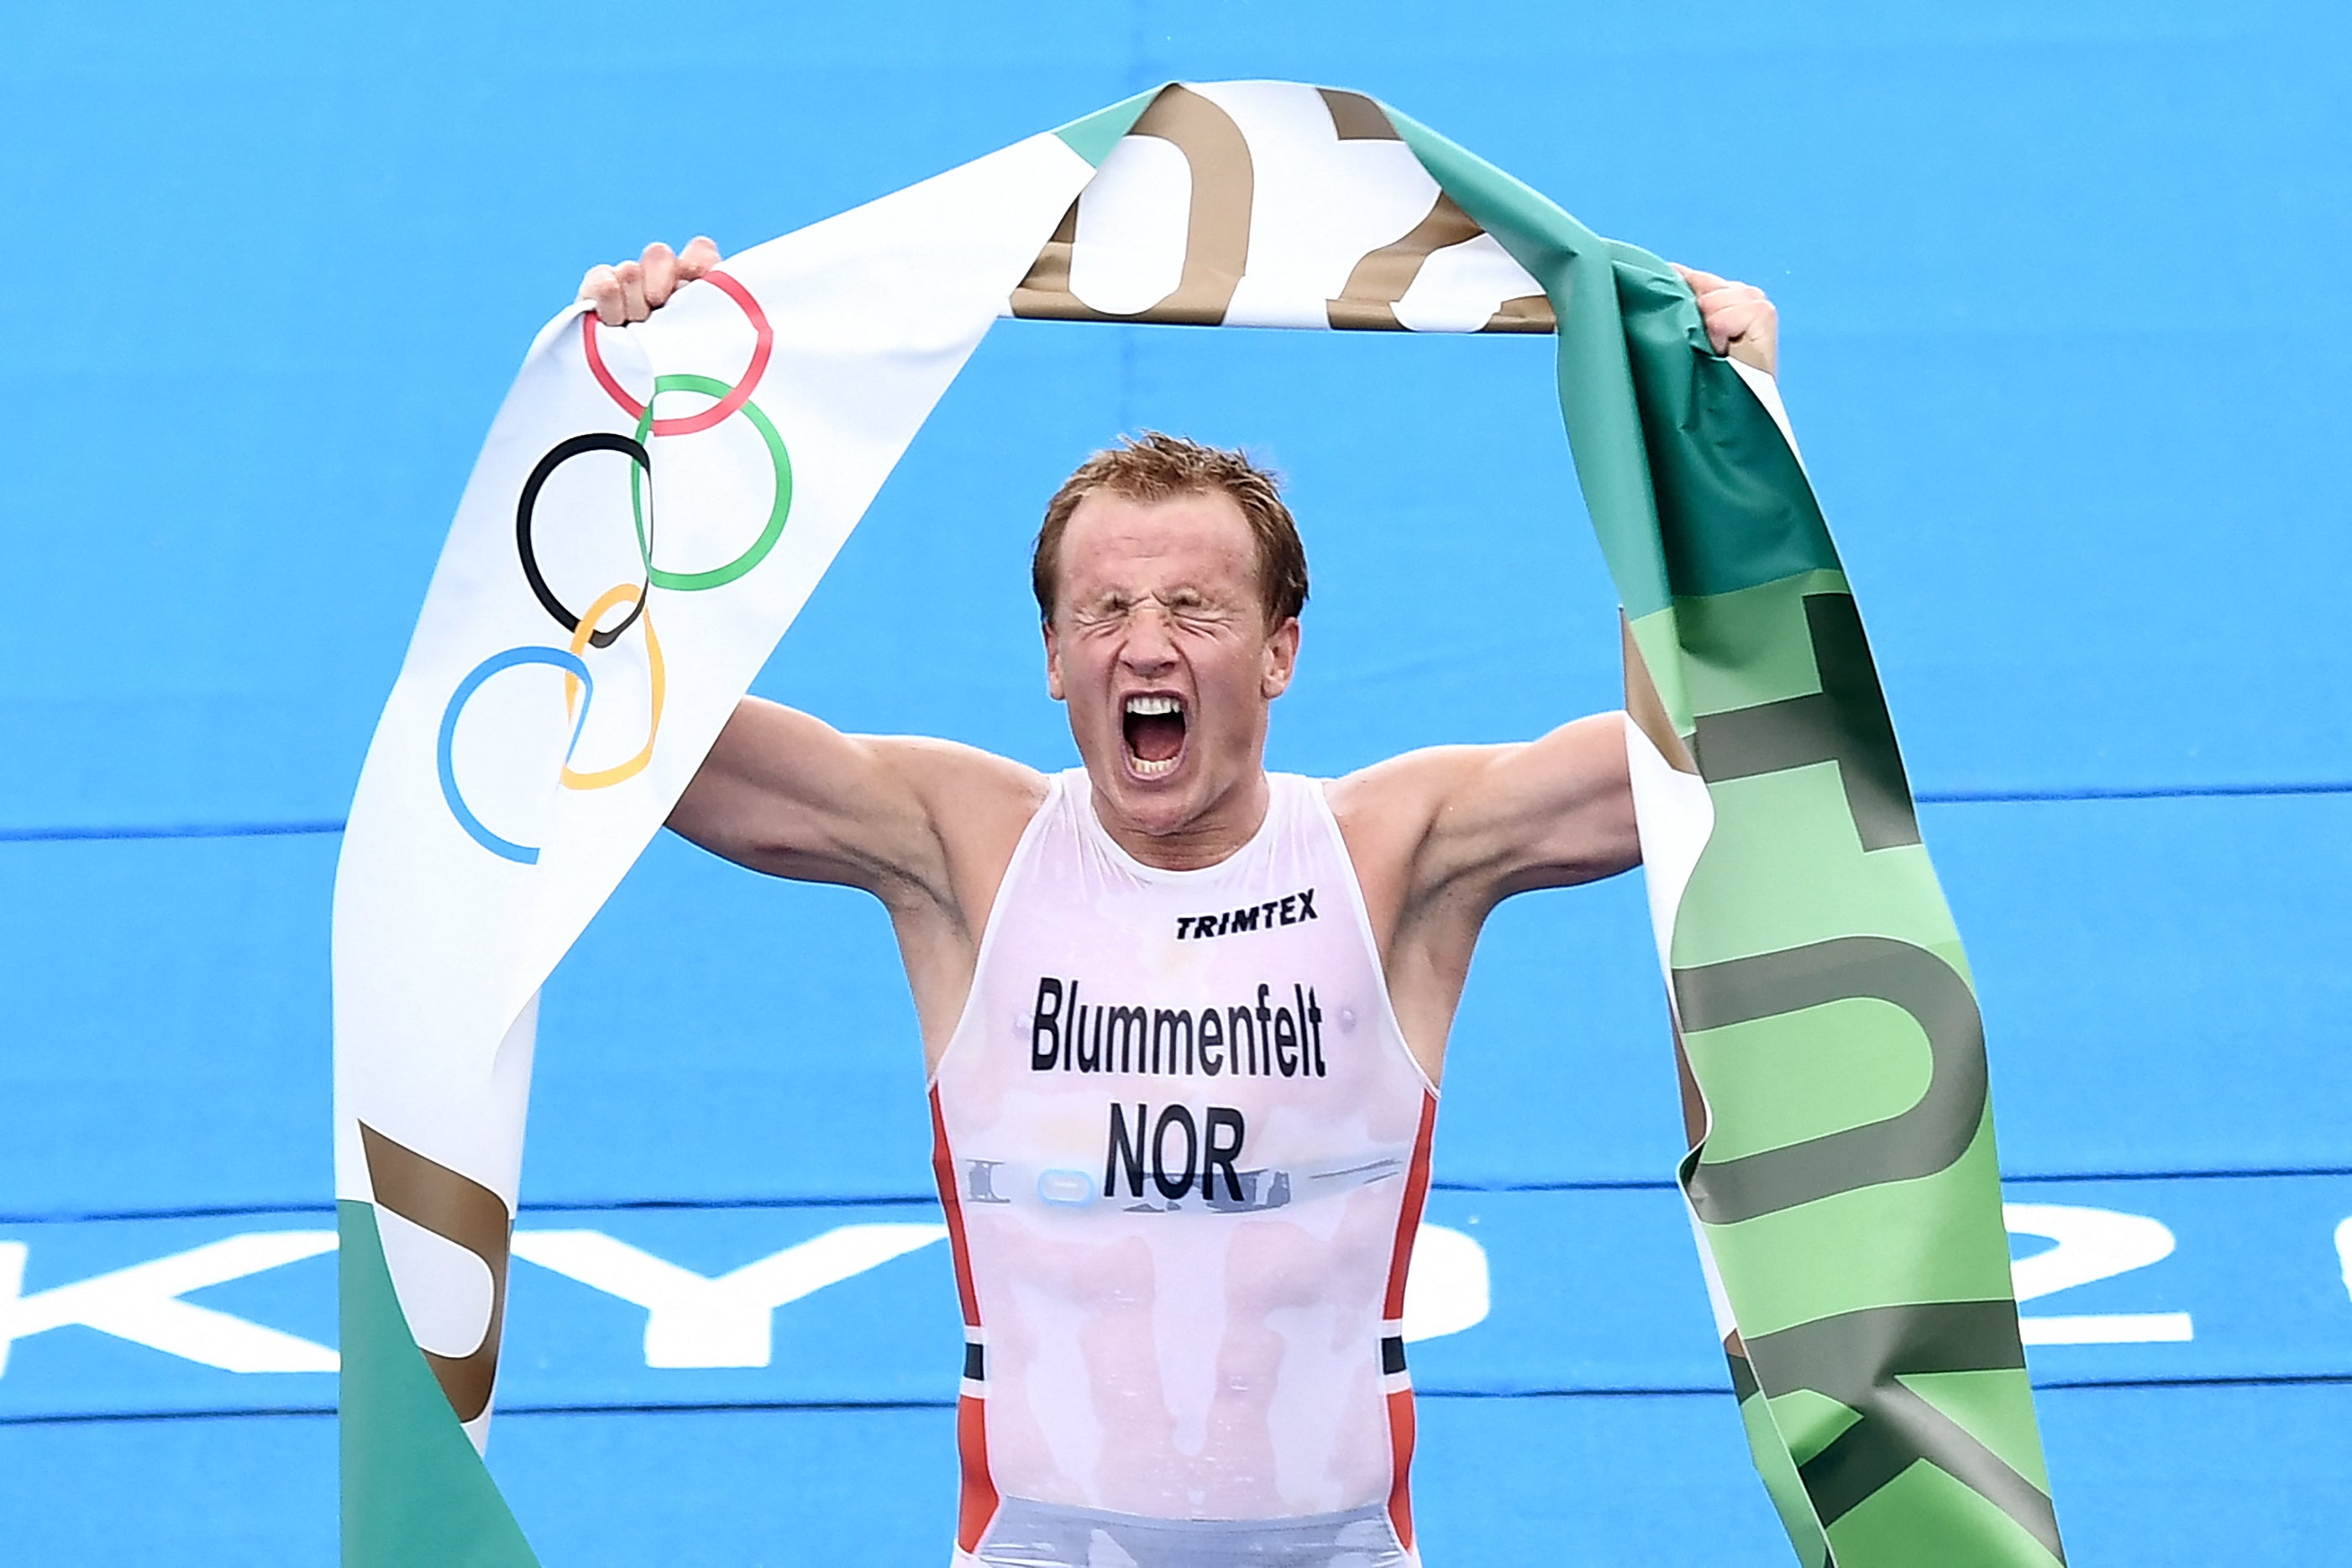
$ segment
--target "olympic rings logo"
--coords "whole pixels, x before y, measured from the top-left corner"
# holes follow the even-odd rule
[[[562,671],[565,711],[572,727],[557,778],[561,787],[580,791],[611,788],[640,774],[651,761],[666,701],[667,672],[649,601],[655,588],[688,593],[718,589],[744,576],[766,559],[784,532],[793,493],[791,458],[779,431],[751,398],[768,366],[774,344],[771,325],[748,287],[722,271],[705,277],[736,302],[754,331],[754,349],[741,379],[734,383],[698,374],[675,373],[656,377],[651,400],[640,402],[612,375],[600,352],[596,315],[583,312],[581,335],[586,365],[600,386],[636,423],[633,436],[596,431],[566,437],[541,456],[520,489],[516,505],[516,549],[522,578],[535,599],[569,637],[563,647],[528,645],[503,650],[480,662],[459,681],[444,709],[436,743],[436,765],[443,799],[457,823],[483,849],[517,863],[536,864],[541,849],[507,838],[485,825],[467,803],[455,776],[454,751],[458,722],[469,699],[490,679],[509,669],[535,664]],[[758,535],[739,555],[719,566],[700,570],[668,570],[656,563],[649,437],[677,437],[709,430],[740,413],[760,438],[774,472],[774,500]],[[557,594],[541,568],[535,528],[542,491],[563,464],[593,452],[616,452],[629,458],[629,512],[642,572],[639,581],[618,583],[576,612]],[[623,762],[584,771],[572,766],[594,697],[595,681],[587,657],[614,644],[635,625],[642,629],[649,685],[647,729],[642,747]],[[652,405],[665,393],[698,393],[716,401],[692,414],[656,419]],[[604,618],[625,606],[618,620],[606,627]]]

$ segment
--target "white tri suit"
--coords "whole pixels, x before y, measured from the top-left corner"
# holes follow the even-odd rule
[[[1275,774],[1267,818],[1250,841],[1217,866],[1176,873],[1137,862],[1099,825],[1085,772],[1061,774],[1017,846],[984,934],[969,1000],[931,1083],[936,1172],[949,1225],[968,1342],[958,1422],[962,1470],[957,1568],[1417,1568],[1407,1480],[1415,1422],[1401,1335],[1406,1268],[1423,1203],[1437,1096],[1403,1042],[1352,865],[1319,781]]]

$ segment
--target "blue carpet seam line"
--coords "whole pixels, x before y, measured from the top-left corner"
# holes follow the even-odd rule
[[[654,1401],[498,1406],[499,1416],[755,1413],[853,1413],[955,1409],[954,1398],[887,1400],[764,1400],[665,1403]],[[331,1404],[186,1410],[92,1412],[0,1416],[0,1428],[130,1423],[331,1417],[337,1412]],[[2096,1391],[2352,1385],[2352,1372],[2103,1379],[2090,1378],[2034,1380],[2036,1390]],[[1734,1391],[1727,1385],[1475,1390],[1417,1387],[1414,1396],[1421,1400],[1478,1402],[1536,1400],[1731,1397]]]
[[[773,1197],[603,1200],[590,1199],[523,1203],[520,1215],[619,1212],[779,1210],[936,1205],[936,1194],[910,1192],[898,1194]],[[165,1208],[0,1213],[0,1226],[16,1226],[242,1218],[261,1215],[330,1214],[333,1205],[324,1201],[293,1201]],[[2352,1165],[2218,1169],[2004,1173],[2003,1185],[2043,1185],[2111,1182],[2237,1180],[2352,1176]],[[1497,1183],[1433,1180],[1432,1191],[1473,1195],[1603,1191],[1672,1191],[1676,1185],[1671,1178],[1600,1179]]]
[[[2266,784],[2238,784],[2085,787],[2047,789],[1958,789],[1917,791],[1914,798],[1919,804],[1982,804],[2216,798],[2261,798],[2352,794],[2352,781],[2315,781]],[[341,834],[343,821],[320,819],[279,821],[168,824],[144,826],[61,825],[0,828],[0,842],[263,837]]]

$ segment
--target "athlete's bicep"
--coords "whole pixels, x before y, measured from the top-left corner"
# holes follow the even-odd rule
[[[944,863],[921,792],[887,740],[845,735],[814,716],[748,696],[740,701],[709,756],[670,814],[667,825],[692,841],[728,859],[772,874],[857,885],[886,895],[898,883],[944,883]]]
[[[1491,841],[1488,852],[1496,864],[1502,894],[1595,880],[1622,873],[1641,862],[1622,715],[1614,712],[1577,719],[1534,741],[1506,748],[1474,782],[1475,803],[1465,807],[1465,818],[1480,823]]]
[[[1433,878],[1473,883],[1491,900],[1538,888],[1569,885],[1616,874],[1640,862],[1621,714],[1612,713],[1574,720],[1531,742],[1470,748],[1452,771],[1435,811],[1423,861]]]

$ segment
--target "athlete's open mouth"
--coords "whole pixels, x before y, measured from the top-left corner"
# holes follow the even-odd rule
[[[1122,729],[1130,768],[1140,777],[1150,778],[1164,775],[1176,767],[1183,748],[1187,726],[1183,706],[1176,696],[1137,695],[1126,698],[1122,716]]]

